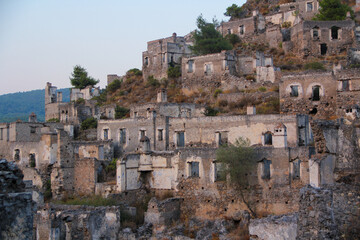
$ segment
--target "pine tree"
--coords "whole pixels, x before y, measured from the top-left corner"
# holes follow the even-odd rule
[[[346,18],[347,12],[350,12],[352,17],[353,17],[353,12],[350,6],[341,3],[341,0],[323,0],[319,2],[320,8],[319,7],[319,12],[314,19],[315,20],[322,21],[341,20],[345,20]]]
[[[75,88],[79,88],[82,89],[88,86],[95,86],[99,81],[89,76],[85,68],[81,67],[80,65],[76,65],[74,68],[72,75],[72,77],[70,77],[71,85],[75,87]]]

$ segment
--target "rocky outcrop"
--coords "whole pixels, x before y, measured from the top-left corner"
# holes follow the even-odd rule
[[[19,168],[13,162],[9,162],[5,159],[1,159],[0,162],[0,194],[19,192],[24,192],[25,190],[25,185],[23,181],[24,176]]]
[[[0,159],[0,164],[0,234],[0,239],[32,239],[33,233],[33,220],[34,204],[32,200],[32,194],[29,192],[25,192],[25,185],[23,181],[23,174],[14,163],[8,162],[4,159]]]

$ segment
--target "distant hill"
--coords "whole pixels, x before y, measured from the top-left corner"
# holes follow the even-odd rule
[[[13,122],[19,119],[23,121],[28,121],[28,117],[33,111],[37,116],[38,121],[45,121],[45,105],[44,101],[45,91],[44,89],[40,90],[36,90],[0,95],[0,122]],[[63,92],[63,102],[70,102],[70,89],[59,89],[58,91]]]

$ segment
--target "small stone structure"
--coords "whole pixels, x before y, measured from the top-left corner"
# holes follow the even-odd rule
[[[169,67],[173,67],[177,65],[181,67],[181,58],[190,56],[191,52],[186,37],[178,37],[175,32],[171,37],[155,40],[151,41],[147,43],[147,51],[143,52],[143,65],[142,69],[143,75],[144,80],[147,81],[148,77],[152,76],[157,79],[167,78],[167,71]]]
[[[154,225],[163,225],[168,226],[172,224],[180,219],[180,209],[181,199],[179,198],[169,198],[163,201],[159,201],[155,198],[153,198],[149,201],[148,205],[148,209],[146,213],[145,214],[145,223],[150,223]]]

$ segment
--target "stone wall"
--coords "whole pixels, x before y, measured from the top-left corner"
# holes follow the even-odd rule
[[[34,203],[32,200],[32,192],[25,192],[25,185],[22,179],[23,177],[21,172],[14,163],[8,162],[4,159],[0,159],[0,216],[1,214],[0,223],[0,239],[16,239],[20,240],[25,239],[32,239],[33,235],[33,219]]]
[[[298,239],[356,239],[360,234],[360,226],[358,220],[360,216],[359,205],[360,207],[359,186],[357,185],[334,184],[336,185],[320,188],[304,187],[300,192],[300,205],[298,227],[297,231]]]
[[[249,233],[252,239],[271,240],[295,240],[297,235],[297,223],[298,221],[296,213],[291,215],[270,216],[266,218],[256,219],[251,219],[249,226]]]
[[[51,205],[38,211],[36,217],[35,224],[37,239],[113,239],[117,239],[120,228],[120,207],[102,207],[80,206]]]
[[[306,57],[313,56],[317,57],[327,55],[345,54],[349,48],[353,47],[354,43],[354,21],[350,20],[343,21],[304,21],[296,25],[292,30],[291,40],[294,44],[292,45],[294,46],[293,51],[301,55]],[[338,28],[337,32],[336,37],[332,34],[332,28],[334,27]],[[317,33],[313,34],[315,30]]]
[[[329,118],[336,115],[336,91],[337,89],[336,84],[337,82],[335,76],[330,72],[323,73],[315,72],[305,72],[300,74],[290,74],[282,77],[280,85],[280,109],[281,113],[296,113],[312,115],[313,118]],[[318,86],[318,99],[314,98],[315,94],[314,89]],[[297,95],[293,94],[292,88],[297,87]]]

